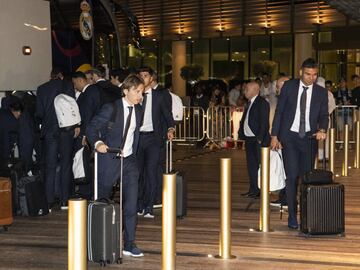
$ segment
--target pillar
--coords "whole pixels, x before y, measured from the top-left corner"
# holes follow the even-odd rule
[[[295,54],[294,72],[294,76],[295,78],[299,77],[299,73],[301,65],[306,58],[312,57],[312,43],[313,37],[311,33],[302,33],[298,34],[295,34],[295,50],[294,54]]]
[[[186,41],[173,41],[172,44],[172,86],[173,92],[181,97],[187,96],[186,95],[186,84],[185,80],[181,78],[180,74],[181,70],[182,67],[186,65]]]

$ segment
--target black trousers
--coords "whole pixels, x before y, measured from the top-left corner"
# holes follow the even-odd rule
[[[309,171],[313,168],[316,154],[317,150],[317,141],[313,138],[309,139],[308,135],[304,138],[300,138],[297,132],[290,132],[289,136],[281,142],[283,147],[283,157],[285,170],[287,178],[286,179],[286,196],[288,205],[289,221],[293,221],[297,220],[297,194],[298,178],[302,178],[305,172]]]
[[[160,152],[161,147],[159,139],[154,133],[140,133],[139,147],[137,156],[138,160],[140,175],[140,180],[141,182],[139,192],[139,200],[138,205],[139,209],[151,208],[152,209],[156,199],[156,193],[158,185],[158,169],[159,164]]]
[[[46,194],[48,203],[53,203],[55,199],[55,188],[56,168],[59,161],[61,170],[60,171],[60,200],[65,203],[70,197],[72,193],[73,187],[73,175],[72,171],[74,134],[74,130],[72,129],[67,131],[61,131],[58,133],[54,133],[45,135],[42,146],[43,152],[43,156],[42,158],[44,166],[44,174]]]
[[[249,192],[253,193],[257,193],[260,191],[258,187],[258,173],[260,161],[260,151],[261,145],[260,145],[255,137],[247,137],[245,140],[245,146],[246,154],[247,166],[249,178]]]

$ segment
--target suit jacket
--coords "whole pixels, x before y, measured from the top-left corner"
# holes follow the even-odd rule
[[[114,101],[122,98],[122,91],[120,87],[113,85],[110,81],[106,80],[104,81],[97,81],[95,85],[100,89],[101,103],[102,105],[108,103],[114,102]]]
[[[80,135],[84,135],[85,133],[86,128],[88,124],[100,108],[101,103],[100,96],[100,89],[95,85],[89,85],[86,89],[84,93],[81,93],[77,100],[81,117],[81,131]]]
[[[124,120],[124,111],[122,99],[119,99],[112,103],[105,104],[89,123],[86,129],[86,135],[89,141],[92,146],[98,141],[100,140],[110,147],[119,148],[121,144],[123,138]],[[141,120],[142,114],[142,110],[140,105],[135,105],[136,126],[134,135],[133,146],[133,154],[136,155],[139,139],[139,131]],[[114,122],[112,126],[109,126],[109,121],[111,120],[111,116],[114,109],[113,105],[117,106],[117,114]]]
[[[38,123],[41,124],[41,135],[53,134],[58,132],[59,127],[55,111],[54,102],[55,97],[60,93],[64,93],[70,96],[74,97],[74,91],[71,83],[70,82],[58,79],[51,79],[51,80],[39,86],[37,90],[36,111],[36,118]]]
[[[250,128],[254,134],[258,142],[264,147],[268,146],[270,142],[269,125],[269,117],[270,107],[268,102],[261,96],[257,96],[252,105],[249,113],[248,124]],[[246,139],[244,132],[244,124],[248,109],[248,105],[243,114],[241,121],[240,120],[239,137],[242,139]]]
[[[288,136],[295,117],[297,102],[300,80],[296,79],[297,80],[290,80],[285,82],[282,88],[278,101],[273,121],[271,135],[273,136],[277,136],[280,141],[285,140]],[[317,84],[313,84],[310,108],[310,130],[311,134],[316,133],[318,129],[323,129],[327,130],[328,126],[328,95],[327,90]]]
[[[174,120],[172,115],[171,106],[169,106],[169,101],[167,97],[171,95],[165,90],[152,90],[152,114],[153,130],[160,143],[166,134],[167,130],[175,125]]]

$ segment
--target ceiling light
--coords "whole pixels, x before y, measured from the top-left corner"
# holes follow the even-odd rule
[[[45,27],[41,27],[27,23],[24,23],[25,26],[30,27],[37,30],[41,31],[45,31],[49,28]]]

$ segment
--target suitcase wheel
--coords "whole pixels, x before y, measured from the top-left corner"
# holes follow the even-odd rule
[[[117,260],[117,264],[122,264],[122,258],[118,258]]]
[[[4,231],[8,231],[8,227],[10,227],[5,225],[3,226],[4,230]]]

